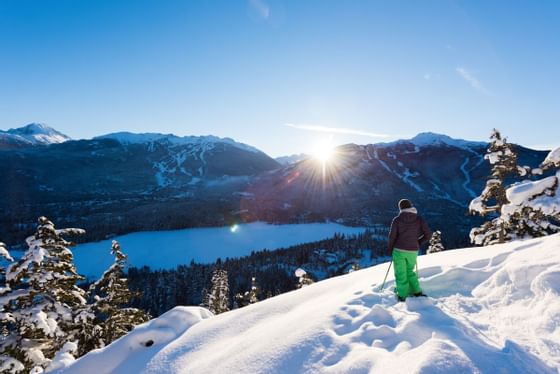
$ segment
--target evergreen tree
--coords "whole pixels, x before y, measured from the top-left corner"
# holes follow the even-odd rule
[[[256,277],[251,277],[251,289],[248,291],[246,291],[242,294],[237,292],[234,297],[234,304],[233,309],[235,309],[249,305],[258,302],[258,295],[260,292],[260,288],[256,281]]]
[[[526,180],[511,186],[506,192],[509,202],[503,206],[500,219],[507,224],[513,236],[517,238],[529,238],[538,237],[560,232],[560,148],[550,152],[541,165],[531,174],[538,175],[545,171],[555,171],[555,174],[535,181]]]
[[[101,347],[110,343],[132,330],[135,326],[147,321],[150,317],[144,312],[136,308],[127,307],[133,297],[137,296],[137,293],[130,291],[128,286],[128,282],[124,275],[127,257],[122,251],[118,242],[113,240],[111,252],[115,258],[113,265],[105,272],[99,280],[91,285],[89,291],[94,300],[93,307],[96,324],[99,329],[89,336],[84,336],[83,354],[94,348]]]
[[[491,174],[486,182],[486,186],[481,195],[472,200],[469,206],[469,212],[472,214],[478,214],[482,216],[490,215],[492,219],[486,222],[481,226],[472,229],[470,234],[471,242],[477,245],[485,245],[497,243],[502,243],[511,238],[507,236],[505,224],[499,216],[501,212],[502,206],[508,203],[504,181],[509,175],[525,174],[525,168],[519,168],[517,164],[517,157],[513,149],[512,145],[507,142],[507,139],[503,138],[498,130],[494,129],[490,137],[491,143],[484,158],[492,165]]]
[[[228,303],[229,305],[229,285],[227,271],[220,269],[215,269],[212,275],[211,284],[211,288],[208,294],[208,308],[211,312],[215,314],[219,314],[225,312],[229,310]]]
[[[252,280],[251,289],[249,292],[249,303],[252,304],[258,302],[258,294],[260,291],[256,281],[256,277],[252,277]]]
[[[15,335],[13,331],[13,320],[10,314],[8,314],[4,307],[5,302],[0,302],[0,373],[6,372],[9,373],[13,373],[24,370],[23,364],[6,353],[6,348],[13,346],[15,343]],[[8,294],[12,289],[5,282],[5,269],[0,265],[0,293],[0,298]],[[13,259],[10,255],[4,243],[0,242],[0,261],[4,260],[9,262],[13,262]]]
[[[26,372],[41,372],[46,369],[57,352],[62,349],[67,341],[73,338],[81,323],[74,311],[84,306],[86,302],[84,291],[75,285],[83,278],[77,274],[73,261],[73,256],[69,248],[74,244],[65,240],[62,236],[76,234],[83,234],[84,230],[76,229],[56,230],[54,224],[45,217],[39,217],[36,233],[27,239],[28,249],[20,260],[9,266],[6,275],[6,280],[9,289],[5,292],[1,306],[3,319],[8,322],[6,329],[9,333],[8,337],[2,340],[0,348],[0,356],[8,358],[9,364],[13,367],[23,367]]]
[[[445,250],[444,245],[443,247],[441,236],[441,232],[437,229],[433,234],[429,242],[429,247],[427,251],[428,254],[439,252]]]
[[[202,293],[202,301],[200,305],[208,309],[210,309],[210,294],[207,288],[203,288]]]

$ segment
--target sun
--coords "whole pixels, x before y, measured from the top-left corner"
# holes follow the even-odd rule
[[[333,147],[332,142],[330,139],[327,141],[323,141],[317,144],[312,152],[312,156],[323,164],[327,163],[332,160],[335,154],[334,145]]]

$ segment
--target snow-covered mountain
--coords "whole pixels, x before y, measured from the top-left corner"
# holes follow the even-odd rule
[[[199,226],[221,226],[229,216],[240,210],[238,203],[252,177],[280,167],[278,163],[261,151],[228,138],[207,137],[178,137],[173,135],[116,133],[89,140],[68,141],[46,147],[28,147],[0,151],[0,173],[10,182],[0,184],[0,237],[9,244],[24,238],[13,240],[10,233],[28,234],[22,227],[35,221],[37,213],[46,214],[58,223],[84,227],[93,240],[106,235],[153,229],[172,229]],[[14,211],[29,217],[15,223]],[[107,225],[114,226],[115,219],[120,222],[115,229],[107,229]]]
[[[457,221],[455,217],[463,217],[470,201],[483,189],[490,165],[483,159],[487,144],[454,139],[438,134],[420,134],[412,139],[388,143],[361,145],[350,144],[336,148],[337,154],[326,166],[324,176],[320,164],[314,157],[284,166],[253,147],[229,139],[210,136],[194,137],[152,133],[141,134],[115,133],[88,140],[69,141],[44,147],[26,147],[0,151],[0,174],[7,177],[8,183],[0,184],[0,238],[11,245],[22,242],[29,233],[22,229],[35,222],[38,214],[47,215],[59,225],[83,227],[88,232],[86,240],[101,239],[108,235],[144,231],[227,225],[243,222],[261,221],[281,223],[323,222],[327,220],[358,226],[387,225],[394,214],[396,201],[404,197],[411,198],[434,227],[442,230],[451,247],[465,245],[468,231],[479,222],[473,216]],[[547,153],[517,146],[520,164],[536,167]]]
[[[327,280],[235,310],[214,316],[201,307],[178,307],[143,325],[105,348],[91,352],[60,372],[89,374],[108,373],[345,373],[559,373],[560,362],[560,234],[548,237],[487,247],[467,248],[419,257],[420,282],[430,298],[410,298],[404,303],[397,303],[391,290],[394,286],[392,273],[384,290],[379,292],[388,264],[383,264]]]
[[[174,146],[181,145],[188,145],[197,146],[208,150],[213,148],[220,144],[227,144],[246,151],[257,153],[261,153],[261,151],[256,148],[243,143],[237,142],[230,138],[222,138],[210,135],[208,136],[188,136],[180,137],[172,134],[150,133],[117,132],[96,137],[93,139],[113,139],[125,144],[136,144],[160,142],[169,144]]]
[[[467,149],[476,149],[480,147],[484,147],[488,144],[485,142],[472,141],[452,138],[446,135],[430,132],[423,132],[410,139],[401,139],[393,142],[385,143],[378,143],[379,146],[393,146],[401,144],[412,144],[418,147],[435,146],[440,146],[444,145],[446,146]]]
[[[40,145],[46,145],[62,143],[71,139],[71,138],[44,124],[36,123],[32,123],[22,127],[10,129],[6,131],[0,130],[0,149],[10,149],[17,148]]]
[[[254,179],[249,188],[252,198],[242,202],[243,208],[247,210],[246,217],[257,218],[265,216],[277,221],[292,219],[310,220],[326,218],[360,226],[370,226],[376,224],[388,225],[396,210],[396,202],[405,197],[411,199],[432,227],[442,230],[452,242],[454,247],[467,245],[466,241],[460,242],[460,238],[467,238],[471,227],[478,224],[477,218],[465,216],[469,202],[483,190],[489,171],[489,164],[483,159],[487,147],[485,143],[453,139],[443,135],[426,133],[412,139],[388,143],[361,145],[349,144],[335,148],[336,156],[324,165],[312,158],[260,175]],[[516,146],[520,164],[535,167],[544,159],[547,153]]]
[[[282,165],[286,166],[289,165],[294,164],[301,161],[309,158],[310,156],[306,154],[302,153],[300,154],[295,154],[288,156],[286,156],[276,157],[275,160]]]

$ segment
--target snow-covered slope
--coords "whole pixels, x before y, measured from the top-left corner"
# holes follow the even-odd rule
[[[35,145],[45,145],[62,143],[71,139],[67,136],[44,124],[32,123],[20,128],[10,129],[6,131],[0,130],[0,143],[6,146],[11,145],[17,147]]]
[[[391,290],[394,286],[391,274],[385,291],[378,291],[388,265],[384,264],[331,279],[236,310],[208,318],[198,309],[178,307],[155,320],[141,326],[106,348],[88,354],[66,369],[66,373],[329,373],[559,373],[560,364],[560,234],[550,237],[487,247],[469,248],[419,257],[419,269],[422,285],[431,298],[408,299],[405,303],[396,303]]]

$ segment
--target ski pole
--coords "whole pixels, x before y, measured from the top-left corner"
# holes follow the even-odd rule
[[[386,280],[390,269],[392,264],[392,261],[394,260],[391,259],[389,266],[383,281],[382,285],[380,289],[380,291],[382,291],[385,285]]]

